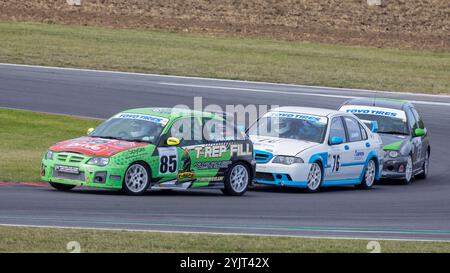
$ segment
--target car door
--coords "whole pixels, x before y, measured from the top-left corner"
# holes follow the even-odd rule
[[[170,127],[163,138],[163,141],[157,149],[158,161],[158,176],[161,181],[168,181],[173,180],[177,182],[184,182],[194,180],[197,175],[193,167],[196,163],[195,150],[194,148],[202,145],[201,130],[201,120],[194,117],[185,117],[175,121]],[[174,137],[180,140],[180,144],[173,146],[169,146],[164,142],[170,137]]]
[[[354,179],[359,178],[365,166],[367,157],[371,150],[371,145],[368,140],[367,133],[358,120],[352,117],[346,116],[344,118],[345,126],[347,130],[348,144],[350,153],[349,160],[346,166],[349,179]]]
[[[197,166],[203,173],[203,177],[224,177],[225,172],[232,163],[232,153],[230,147],[236,141],[235,137],[236,129],[232,126],[228,125],[223,119],[205,118],[203,120],[203,136],[205,145],[198,158],[198,162]]]
[[[422,167],[425,158],[427,146],[426,139],[426,135],[422,136],[415,136],[415,130],[419,128],[421,129],[425,129],[424,124],[420,117],[418,113],[415,109],[411,107],[410,109],[412,117],[414,118],[414,122],[412,128],[411,127],[412,144],[414,148],[413,159],[413,163],[414,170],[415,170]]]
[[[350,175],[348,165],[351,160],[351,152],[347,134],[343,119],[341,116],[336,116],[331,119],[330,125],[329,142],[328,161],[328,165],[325,169],[325,174],[324,181],[337,181],[347,179]],[[343,143],[335,145],[331,145],[331,139],[334,137],[338,137],[342,139]]]

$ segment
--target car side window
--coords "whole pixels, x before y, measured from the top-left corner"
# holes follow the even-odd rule
[[[360,124],[359,124],[361,132],[362,140],[366,140],[368,139],[368,135],[366,129]]]
[[[411,110],[418,124],[418,127],[422,129],[424,129],[425,128],[424,123],[422,119],[419,114],[415,108],[411,108]]]
[[[349,140],[349,142],[354,142],[363,140],[362,139],[360,125],[358,121],[353,118],[349,117],[344,117],[345,122],[346,124]]]
[[[243,139],[242,134],[238,133],[236,128],[228,124],[223,120],[214,119],[208,118],[203,118],[203,131],[204,139],[208,142],[216,142],[234,140],[239,140]]]
[[[333,138],[334,137],[338,137],[342,138],[344,142],[347,142],[345,130],[341,117],[334,117],[331,122],[330,129],[329,139]]]
[[[180,139],[180,145],[184,146],[197,145],[203,143],[202,134],[202,128],[198,118],[193,117],[184,118],[177,121],[173,124],[169,133],[170,136]]]
[[[406,111],[408,122],[409,127],[411,131],[415,131],[413,130],[417,129],[417,121],[410,107]]]

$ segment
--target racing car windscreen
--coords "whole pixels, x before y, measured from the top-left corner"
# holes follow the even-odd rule
[[[103,123],[94,131],[89,136],[94,137],[123,140],[128,141],[140,141],[152,143],[155,143],[159,137],[164,127],[161,123],[139,119],[115,118],[111,118]]]
[[[362,120],[375,121],[378,123],[378,129],[377,133],[392,134],[396,134],[407,135],[408,133],[408,127],[406,122],[402,119],[394,117],[383,116],[379,115],[363,114],[355,114],[356,116]]]
[[[268,116],[260,118],[256,123],[255,122],[249,130],[249,135],[253,135],[273,137],[300,140],[319,143],[323,142],[325,135],[327,124],[326,122],[318,122],[297,118],[281,117]]]

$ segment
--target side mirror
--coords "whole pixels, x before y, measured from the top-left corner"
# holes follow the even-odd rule
[[[417,137],[421,137],[426,135],[426,129],[418,128],[414,130],[414,136]]]
[[[87,135],[89,135],[96,129],[92,128],[89,128],[87,131]]]
[[[340,137],[335,136],[331,138],[330,143],[332,145],[338,145],[343,143],[343,139]]]
[[[179,139],[175,137],[169,137],[166,142],[167,145],[170,146],[176,146],[180,144],[180,139]]]
[[[373,133],[377,133],[378,131],[378,122],[376,121],[371,121],[371,130]]]
[[[378,126],[378,122],[377,121],[363,120],[362,120],[365,125],[372,131],[370,132],[377,133],[379,128]]]

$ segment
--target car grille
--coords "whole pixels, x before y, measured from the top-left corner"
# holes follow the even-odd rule
[[[271,153],[263,151],[257,150],[255,152],[255,156],[256,162],[261,164],[269,162],[272,159],[273,155]]]
[[[69,153],[58,153],[56,157],[58,161],[62,162],[79,163],[83,162],[85,159],[85,157],[81,155],[77,154]]]
[[[274,178],[272,174],[271,173],[257,172],[256,175],[256,179],[259,180],[274,181]]]
[[[79,174],[75,174],[63,172],[60,172],[54,169],[53,170],[53,178],[65,180],[78,181],[83,181],[85,180],[85,176],[84,172],[80,172]]]

